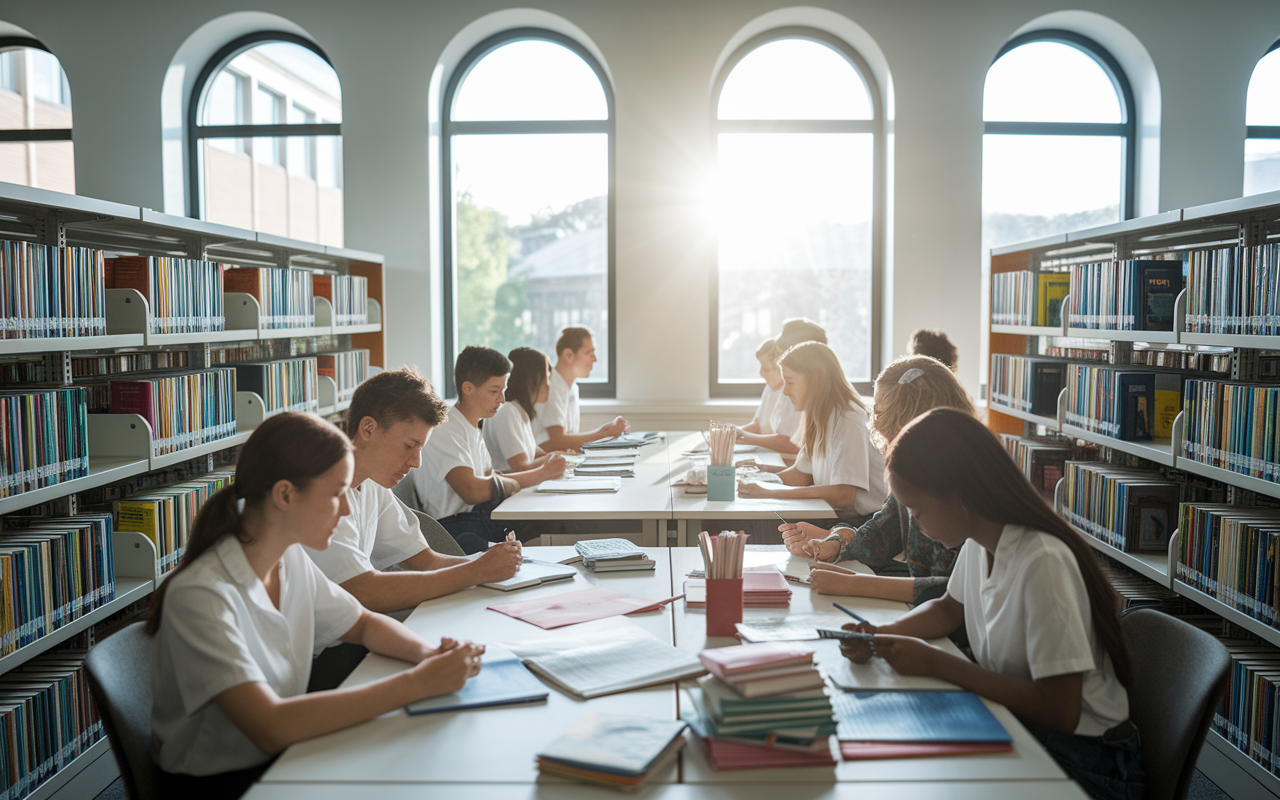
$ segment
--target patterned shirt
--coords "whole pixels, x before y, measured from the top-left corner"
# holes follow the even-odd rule
[[[893,565],[896,556],[903,553],[910,576],[914,579],[913,603],[918,604],[940,596],[944,593],[959,549],[950,549],[922,534],[907,510],[890,493],[882,507],[873,517],[857,528],[841,524],[832,529],[832,536],[836,536],[840,528],[848,528],[854,531],[852,539],[842,544],[837,561],[859,560],[878,573]]]

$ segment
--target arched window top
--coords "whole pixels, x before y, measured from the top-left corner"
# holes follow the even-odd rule
[[[201,102],[200,123],[206,126],[337,123],[341,122],[341,90],[338,76],[328,61],[312,47],[297,42],[267,39],[248,43],[223,55],[221,64],[208,80]],[[292,101],[287,109],[281,99],[287,97]],[[255,86],[250,93],[250,76]]]
[[[999,56],[988,72],[984,93],[984,121],[1001,121],[1088,123],[1123,123],[1128,121],[1123,93],[1111,71],[1096,54],[1077,43],[1048,39],[1038,39],[1016,44]]]
[[[454,95],[451,117],[453,121],[552,120],[608,120],[610,114],[609,103],[600,77],[595,70],[579,53],[560,43],[541,38],[523,38],[505,42],[484,54],[471,65]]]
[[[57,57],[36,39],[25,36],[0,37],[0,181],[70,193],[75,191],[71,96],[68,79]]]
[[[725,120],[874,120],[873,103],[865,80],[847,56],[827,44],[806,38],[789,37],[768,41],[752,50],[733,66],[721,89],[718,105],[718,118]]]
[[[1280,126],[1280,41],[1256,64],[1248,87],[1246,106],[1246,126]]]

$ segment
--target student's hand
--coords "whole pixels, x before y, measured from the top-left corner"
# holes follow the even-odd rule
[[[506,580],[514,576],[523,562],[522,545],[518,542],[508,542],[504,541],[493,545],[473,560],[473,575],[476,583],[488,583]]]
[[[896,635],[878,634],[872,645],[873,654],[883,657],[894,670],[903,675],[936,675],[938,657],[943,654],[941,650],[918,638]]]
[[[776,496],[772,490],[759,483],[738,481],[738,496],[749,498],[767,498]]]
[[[567,463],[565,457],[561,453],[557,452],[552,454],[542,468],[543,476],[542,480],[553,480],[561,478],[564,474],[567,467]]]
[[[811,569],[809,578],[811,590],[820,594],[830,595],[857,596],[862,594],[859,590],[860,578],[865,577],[840,570],[830,569],[820,563]]]
[[[863,664],[870,660],[872,656],[876,654],[875,649],[870,642],[859,640],[840,640],[840,646],[841,654],[854,663]],[[851,623],[843,625],[841,629],[858,632],[875,634],[877,630],[876,626],[864,623]]]
[[[446,650],[437,649],[437,653],[425,659],[409,671],[419,697],[429,697],[456,692],[462,689],[467,679],[479,673],[481,667],[480,659],[485,647],[467,642],[454,642],[450,640],[442,640],[442,645],[447,641],[454,646]]]
[[[821,560],[829,560],[839,554],[839,542],[827,542],[821,549],[816,542],[829,535],[830,531],[806,522],[784,523],[778,527],[787,550],[793,555]]]
[[[787,467],[764,463],[752,458],[736,462],[736,466],[755,467],[759,472],[780,473]]]
[[[603,426],[603,431],[607,436],[616,437],[630,430],[630,426],[627,420],[621,416],[617,416],[609,423]]]

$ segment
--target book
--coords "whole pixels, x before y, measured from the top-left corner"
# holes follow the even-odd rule
[[[334,380],[337,390],[335,401],[340,402],[349,401],[357,388],[368,377],[369,363],[369,351],[365,349],[352,350],[316,355],[318,376],[327,377]]]
[[[831,699],[838,725],[837,736],[841,742],[978,743],[1010,743],[1012,738],[977,695],[969,692],[935,691],[857,691],[836,693]]]
[[[585,463],[573,468],[573,476],[578,477],[634,477],[635,473],[633,468],[629,466],[608,466]]]
[[[238,267],[225,270],[224,276],[224,291],[246,293],[258,300],[260,307],[259,328],[272,329],[311,327],[315,325],[313,290],[313,272],[283,268],[251,267]]]
[[[698,679],[698,691],[692,693],[690,698],[698,712],[703,716],[712,735],[753,737],[786,736],[796,742],[812,740],[835,732],[831,700],[827,695],[820,679],[817,685],[765,696],[747,697],[712,674]],[[810,670],[821,679],[816,669],[811,666]]]
[[[1152,440],[1155,377],[1154,373],[1122,372],[1117,375],[1118,409],[1119,434],[1117,438],[1129,441]]]
[[[989,382],[989,397],[994,403],[1025,412],[1046,416],[1056,416],[1058,395],[1064,385],[1064,362],[993,353]]]
[[[540,771],[594,782],[633,788],[667,765],[685,743],[683,732],[686,726],[684,722],[629,715],[617,715],[593,710],[535,755]]]
[[[0,339],[11,339],[98,336],[106,334],[105,292],[105,261],[103,251],[79,247],[59,247],[20,241],[2,240],[0,244]]]
[[[490,707],[523,704],[545,701],[550,694],[543,685],[521,662],[517,657],[504,649],[490,646],[482,658],[481,672],[467,680],[462,689],[457,692],[421,700],[407,705],[405,709],[411,715],[418,715]]]
[[[353,326],[366,324],[368,320],[367,293],[368,295],[367,278],[362,276],[346,275],[316,274],[312,277],[314,297],[324,297],[330,301],[333,310],[332,325],[337,326]]]
[[[89,395],[84,387],[59,389],[0,390],[0,497],[8,497],[88,475],[89,468],[87,404]]]
[[[571,478],[545,481],[537,485],[535,491],[541,493],[578,494],[593,493],[617,493],[621,488],[621,480],[616,477],[607,477],[603,478]]]
[[[991,320],[994,325],[1034,325],[1036,273],[1028,270],[991,273]]]
[[[732,647],[703,649],[698,656],[709,673],[728,681],[731,677],[764,669],[798,665],[812,666],[814,650],[810,646],[787,643],[761,643]]]
[[[165,257],[125,256],[105,260],[105,287],[113,289],[135,289],[146,299],[150,311],[149,332],[160,334],[201,332],[225,330],[224,285],[225,270],[222,264],[192,259]]]
[[[837,763],[831,754],[828,737],[811,738],[806,744],[789,744],[784,736],[736,737],[715,735],[705,720],[694,708],[681,708],[681,716],[689,725],[701,745],[708,764],[714,771],[800,767],[834,767]]]
[[[645,555],[644,551],[632,541],[624,538],[614,537],[615,538],[591,539],[580,540],[574,544],[575,551],[585,559],[597,559],[635,557],[641,557]]]
[[[573,579],[578,573],[576,568],[525,558],[523,564],[514,576],[503,581],[479,584],[484,587],[496,589],[503,591],[511,591],[549,583]]]
[[[998,435],[1002,443],[1032,485],[1046,498],[1052,499],[1058,482],[1063,477],[1066,461],[1071,453],[1070,443],[1062,438],[1052,437],[1028,437],[1002,433]]]
[[[1036,320],[1034,324],[1041,326],[1058,327],[1062,326],[1062,307],[1063,301],[1070,290],[1070,273],[1036,273],[1037,299]]]
[[[236,369],[224,367],[199,372],[153,377],[130,381],[113,381],[111,387],[112,413],[136,413],[143,417],[151,427],[153,442],[153,456],[168,454],[201,444],[235,436],[237,432],[235,413]]]
[[[1193,487],[1183,488],[1155,472],[1101,462],[1067,461],[1060,514],[1076,527],[1088,534],[1126,552],[1167,552],[1168,538],[1176,527],[1181,492],[1186,492],[1185,500],[1195,499],[1200,493]]]
[[[1182,406],[1182,398],[1183,380],[1181,375],[1157,371],[1154,375],[1154,405],[1152,411],[1152,436],[1156,439],[1168,439],[1172,437],[1173,423]]]
[[[1174,307],[1176,297],[1183,289],[1183,266],[1181,261],[1163,261],[1146,260],[1137,262],[1141,292],[1140,304],[1141,318],[1141,329],[1151,331],[1174,331]]]
[[[653,609],[655,601],[605,588],[596,587],[589,589],[567,592],[548,597],[492,605],[487,608],[545,629],[551,629],[623,614]]]
[[[282,411],[291,411],[317,413],[319,409],[318,362],[316,357],[304,357],[287,360],[244,364],[235,366],[237,390],[256,393],[262,398],[266,412],[270,414]]]

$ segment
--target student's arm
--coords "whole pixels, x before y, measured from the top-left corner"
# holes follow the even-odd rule
[[[843,596],[854,596],[885,599],[911,603],[915,597],[915,579],[910,577],[893,577],[857,574],[831,568],[823,564],[813,566],[810,575],[810,585],[812,590],[820,594]]]
[[[740,429],[742,434],[739,438],[740,442],[765,448],[783,454],[795,454],[799,453],[799,447],[787,436],[783,434],[762,434],[748,430],[749,425]]]
[[[384,613],[413,607],[427,600],[447,595],[474,585],[505,580],[515,575],[524,559],[520,542],[501,542],[474,558],[446,556],[427,549],[403,562],[404,571],[387,572],[371,570],[346,581],[340,585],[371,611]]]
[[[451,488],[467,505],[474,506],[489,501],[493,495],[493,486],[490,478],[477,476],[474,469],[464,466],[452,468],[446,475],[446,480]]]
[[[545,428],[548,439],[539,444],[545,451],[568,450],[578,450],[586,443],[620,435],[628,430],[629,424],[623,417],[619,416],[612,421],[592,431],[578,434],[570,434],[566,433],[563,426],[549,426]]]
[[[502,473],[504,477],[516,481],[521,488],[527,488],[548,480],[560,479],[564,474],[567,464],[563,455],[556,453],[548,458],[541,466],[523,471]]]
[[[813,485],[812,476],[798,469],[794,465],[777,473],[783,481],[784,485],[740,482],[738,487],[739,495],[743,497],[757,497],[787,499],[824,499],[834,508],[853,508],[859,488],[846,484],[840,484],[817,486]]]
[[[508,457],[507,461],[511,472],[518,472],[533,469],[543,465],[556,453],[560,453],[560,451],[555,451],[547,452],[540,446],[536,449],[534,458],[529,458],[523,453],[516,453]]]

